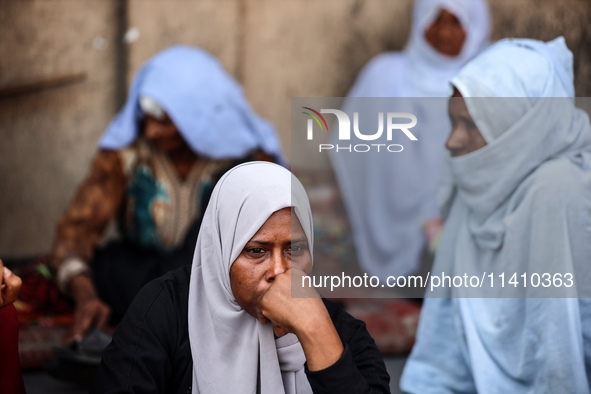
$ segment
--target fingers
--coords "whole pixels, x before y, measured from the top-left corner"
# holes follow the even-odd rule
[[[289,331],[285,328],[273,322],[272,322],[275,334],[277,337],[281,337],[288,333]]]
[[[262,298],[260,304],[262,314],[269,320],[273,322],[276,335],[292,332],[296,334],[306,332],[312,327],[318,319],[330,319],[323,302],[314,287],[302,287],[302,278],[305,274],[303,270],[291,269],[284,273],[276,276],[272,284]]]
[[[6,286],[3,290],[7,301],[10,303],[16,301],[22,285],[22,281],[20,277],[12,273],[8,268],[4,267],[4,283]]]
[[[110,308],[105,305],[101,309],[100,307],[100,311],[98,315],[97,322],[96,324],[98,328],[102,329],[106,328],[111,312]]]
[[[282,288],[290,298],[300,299],[303,298],[320,298],[320,295],[312,285],[310,281],[303,280],[307,276],[306,272],[298,268],[293,267],[275,278],[275,282],[279,281],[282,282]]]
[[[97,298],[96,298],[78,305],[75,313],[74,324],[71,330],[71,332],[67,340],[70,341],[81,341],[90,329],[95,325],[102,329],[106,327],[112,310],[105,304]]]
[[[260,312],[257,317],[259,321],[262,325],[267,324],[269,321],[269,319],[268,319],[264,316],[262,312]]]
[[[81,341],[90,328],[92,324],[94,318],[93,314],[83,313],[77,316],[76,316],[74,324],[71,335],[71,340],[77,342]]]
[[[4,283],[4,267],[3,262],[0,258],[0,291],[4,289],[6,286]],[[3,306],[2,301],[2,295],[0,292],[0,307],[2,307]]]
[[[0,261],[1,277],[0,282],[2,285],[0,289],[1,294],[0,297],[0,308],[16,301],[22,285],[22,281],[20,277],[12,273],[12,271],[4,266],[1,260]]]

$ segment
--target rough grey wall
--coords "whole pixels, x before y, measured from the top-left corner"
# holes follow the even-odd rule
[[[24,256],[49,251],[56,221],[86,171],[100,135],[117,109],[125,84],[146,59],[167,46],[178,43],[202,46],[220,58],[227,69],[244,85],[246,94],[257,111],[277,125],[286,153],[290,152],[290,97],[339,96],[346,94],[361,67],[372,57],[383,51],[402,49],[408,35],[412,0],[44,0],[1,0],[0,6],[0,123],[0,257]],[[563,34],[575,55],[576,84],[578,96],[591,96],[591,0],[490,0],[494,23],[493,37],[520,36],[547,40]],[[18,96],[1,96],[7,89],[85,72],[86,80]],[[127,29],[135,28],[136,37],[121,50],[120,24],[122,4],[127,7],[123,18]]]
[[[561,35],[565,37],[567,44],[574,56],[575,81],[576,95],[580,97],[591,97],[591,1],[587,0],[489,0],[490,5],[493,16],[493,39],[497,40],[504,37],[525,37],[548,41]]]
[[[114,25],[116,0],[100,1],[63,0],[57,1],[34,0],[2,0],[0,7],[0,91],[12,88],[20,89],[33,83],[54,81],[58,78],[85,73],[85,80],[45,90],[32,89],[29,93],[0,98],[0,257],[25,255],[46,251],[50,248],[55,223],[70,199],[74,189],[83,176],[102,131],[115,111],[115,74]]]
[[[244,46],[244,85],[247,96],[259,113],[273,122],[279,130],[286,153],[291,154],[290,117],[291,97],[341,96],[346,95],[358,71],[374,55],[385,50],[401,48],[407,39],[410,22],[411,0],[390,1],[386,0],[325,0],[321,2],[310,0],[288,1],[262,0],[248,0],[246,10],[246,36]]]
[[[174,44],[184,44],[200,46],[219,58],[232,75],[237,76],[239,65],[238,59],[242,34],[243,19],[241,15],[243,5],[241,0],[202,0],[198,1],[186,0],[129,0],[129,29],[136,29],[139,34],[138,39],[129,44],[129,58],[128,81],[132,80],[134,74],[146,60],[160,51]]]

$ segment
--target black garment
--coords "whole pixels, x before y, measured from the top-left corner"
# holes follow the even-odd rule
[[[192,361],[188,331],[188,303],[190,267],[186,266],[168,273],[145,286],[135,299],[114,334],[112,343],[106,348],[91,393],[167,393],[190,394],[192,382]],[[352,317],[332,302],[323,300],[345,348],[343,355],[335,364],[323,370],[311,372],[306,369],[306,373],[314,393],[355,393],[389,393],[389,377],[382,358],[373,340],[366,330],[363,322]]]
[[[114,241],[108,244],[102,249],[96,251],[95,260],[91,267],[93,272],[93,278],[99,297],[111,307],[112,311],[111,322],[115,324],[119,322],[138,293],[146,284],[170,271],[185,265],[191,265],[201,221],[199,218],[191,225],[182,244],[172,251],[165,251],[140,247],[127,240]]]

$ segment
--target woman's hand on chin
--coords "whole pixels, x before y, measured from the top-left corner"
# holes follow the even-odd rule
[[[327,368],[336,362],[341,356],[344,350],[342,343],[323,302],[318,293],[313,287],[303,287],[302,279],[307,273],[294,267],[277,276],[261,300],[261,312],[268,320],[272,321],[277,336],[281,336],[288,332],[294,333],[298,338],[305,353],[309,369],[313,371]]]

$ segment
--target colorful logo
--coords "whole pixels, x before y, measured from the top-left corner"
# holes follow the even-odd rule
[[[301,107],[308,110],[314,113],[315,114],[312,114],[308,112],[301,112],[304,114],[308,115],[317,122],[317,123],[321,128],[323,131],[323,127],[318,118],[319,117],[322,121],[328,132],[328,128],[327,123],[324,118],[320,113],[313,109],[308,107]]]
[[[417,118],[413,113],[395,112],[378,112],[378,130],[370,133],[365,133],[360,130],[359,125],[359,112],[353,112],[353,123],[348,114],[338,109],[320,109],[320,112],[308,107],[301,107],[311,112],[301,112],[309,117],[307,120],[307,140],[313,140],[313,128],[314,121],[320,126],[321,130],[328,130],[328,126],[326,121],[322,114],[332,114],[336,116],[338,131],[337,137],[339,142],[351,141],[352,137],[357,141],[392,141],[396,131],[403,132],[405,136],[412,141],[418,141],[414,134],[409,130],[417,125]],[[402,152],[403,146],[399,144],[389,144],[383,143],[338,145],[333,142],[332,144],[323,143],[319,144],[319,152],[326,150],[330,150],[354,152],[368,152],[373,149],[380,153],[380,149],[393,153]],[[404,119],[408,122],[399,123],[400,119]],[[381,137],[385,134],[385,138]],[[335,141],[334,138],[330,141]]]

